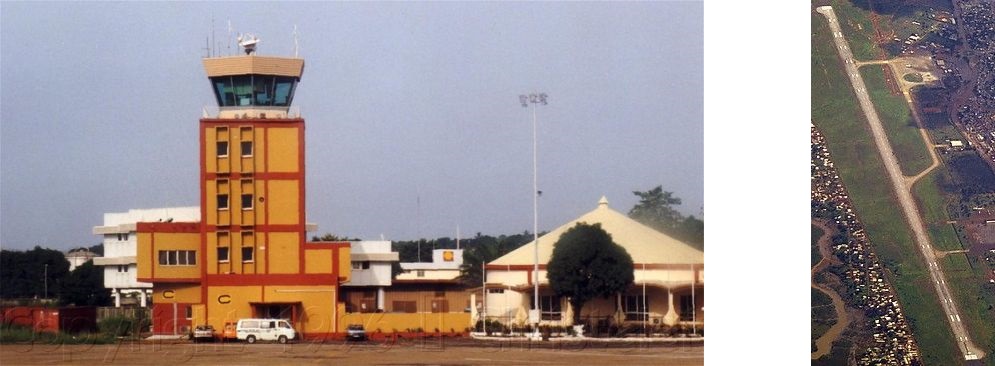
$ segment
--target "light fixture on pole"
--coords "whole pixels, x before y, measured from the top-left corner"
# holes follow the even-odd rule
[[[519,96],[522,107],[528,108],[529,104],[532,104],[533,138],[533,202],[534,226],[533,230],[534,238],[534,260],[533,277],[534,293],[533,310],[530,314],[530,321],[535,327],[534,331],[538,335],[538,326],[541,316],[539,301],[538,282],[539,284],[538,265],[538,198],[541,193],[538,189],[537,182],[537,128],[536,107],[538,104],[547,105],[547,101],[548,95],[544,93],[530,93],[532,94]]]

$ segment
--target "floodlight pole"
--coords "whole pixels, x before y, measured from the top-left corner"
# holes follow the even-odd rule
[[[539,283],[538,250],[538,198],[540,194],[537,184],[537,120],[536,107],[539,103],[546,105],[547,94],[543,93],[533,93],[528,95],[519,95],[520,101],[523,107],[527,107],[532,103],[533,141],[533,206],[534,225],[533,232],[534,239],[533,243],[534,255],[533,281],[534,293],[533,305],[535,311],[539,313],[539,317],[536,318],[533,323],[535,327],[534,332],[538,335],[538,326],[541,316],[541,311],[539,305],[539,292],[538,287]]]

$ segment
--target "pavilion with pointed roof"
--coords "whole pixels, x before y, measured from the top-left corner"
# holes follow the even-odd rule
[[[582,309],[581,318],[590,324],[608,321],[617,323],[643,322],[650,325],[703,325],[704,285],[704,256],[702,251],[642,224],[609,207],[607,198],[602,197],[595,209],[565,224],[538,238],[539,288],[541,323],[552,325],[572,325],[573,312],[566,298],[557,297],[550,288],[546,275],[546,265],[550,260],[555,244],[563,233],[578,223],[597,224],[612,236],[613,241],[625,249],[634,261],[634,284],[623,293],[612,299],[597,298],[588,301]],[[486,264],[485,301],[479,301],[473,312],[476,318],[483,309],[485,317],[507,324],[525,324],[533,302],[534,242],[530,242]]]

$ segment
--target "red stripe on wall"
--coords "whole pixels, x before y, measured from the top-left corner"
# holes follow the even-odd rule
[[[302,226],[306,223],[306,216],[305,171],[305,149],[304,120],[300,118],[300,122],[296,124],[298,131],[298,172],[301,178],[298,180],[299,190],[299,195],[298,199],[299,205],[299,219]],[[305,262],[305,254],[304,244],[307,240],[307,236],[306,229],[302,229],[299,242],[299,273],[306,273]]]
[[[213,286],[250,286],[273,285],[338,285],[337,278],[331,274],[241,274],[225,275],[207,275],[207,282]]]

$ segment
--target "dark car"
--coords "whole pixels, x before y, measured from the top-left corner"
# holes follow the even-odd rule
[[[362,341],[367,339],[364,327],[359,324],[351,324],[347,326],[347,340],[352,341]]]

